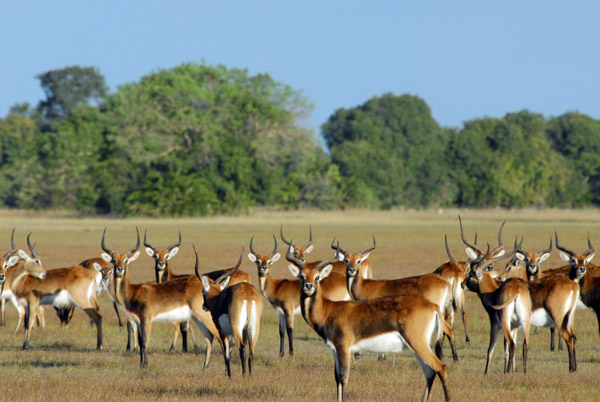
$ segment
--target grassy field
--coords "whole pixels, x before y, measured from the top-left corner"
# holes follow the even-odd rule
[[[238,352],[233,353],[232,380],[226,379],[220,346],[215,341],[210,366],[205,370],[201,369],[205,347],[200,341],[200,355],[168,351],[173,329],[171,324],[155,324],[152,330],[148,370],[139,370],[139,353],[125,353],[126,332],[120,332],[108,296],[102,295],[100,301],[104,324],[104,351],[95,351],[95,329],[84,314],[78,310],[68,328],[61,328],[52,307],[46,307],[46,329],[33,329],[31,341],[32,350],[22,351],[23,331],[13,334],[18,315],[11,305],[7,306],[7,326],[0,329],[0,400],[45,400],[247,400],[336,400],[333,355],[299,315],[295,322],[295,357],[279,357],[278,318],[266,301],[252,377],[242,378]],[[315,251],[309,256],[314,259],[331,258],[329,245],[335,235],[344,249],[355,252],[371,244],[373,234],[378,246],[371,254],[375,278],[394,278],[431,272],[448,259],[444,247],[444,234],[448,233],[452,254],[461,260],[466,257],[460,235],[456,210],[429,212],[392,211],[388,212],[347,211],[330,213],[318,212],[281,213],[258,212],[250,216],[191,219],[83,219],[0,211],[0,250],[9,251],[10,229],[15,226],[17,247],[26,248],[25,237],[29,232],[47,269],[73,265],[87,258],[99,256],[102,230],[107,227],[107,247],[122,252],[135,244],[135,227],[148,230],[148,242],[161,249],[177,240],[177,231],[181,229],[183,243],[172,263],[175,273],[193,273],[193,243],[199,251],[202,270],[207,271],[233,266],[241,250],[255,234],[254,246],[257,251],[270,252],[273,246],[272,237],[283,223],[285,236],[303,244],[308,240],[308,227],[312,224]],[[450,389],[454,400],[507,401],[573,401],[598,400],[599,391],[600,343],[596,318],[590,310],[578,310],[576,317],[578,372],[569,375],[567,352],[549,352],[549,330],[543,328],[530,337],[528,373],[502,374],[503,351],[499,340],[489,375],[483,376],[489,333],[488,318],[477,297],[469,292],[466,299],[471,346],[465,346],[463,324],[457,319],[455,333],[460,362],[453,364],[446,348]],[[578,252],[586,251],[588,230],[593,242],[600,244],[600,214],[596,211],[460,211],[469,239],[477,232],[481,243],[496,244],[498,227],[505,218],[504,241],[510,249],[515,235],[525,235],[524,249],[546,249],[551,234],[557,229],[562,244]],[[425,384],[422,371],[413,354],[391,355],[381,363],[375,355],[367,354],[352,362],[347,398],[354,401],[419,400]],[[153,260],[144,253],[131,267],[133,282],[153,280]],[[274,267],[275,276],[292,278],[283,257]],[[245,257],[242,266],[258,284],[256,266]],[[543,268],[559,267],[562,263],[555,249]],[[437,379],[433,387],[432,400],[442,400],[444,395]],[[521,371],[520,336],[517,366]],[[281,241],[279,251],[284,252]]]

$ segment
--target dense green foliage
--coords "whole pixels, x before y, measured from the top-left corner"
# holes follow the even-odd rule
[[[322,149],[314,133],[303,126],[313,107],[302,93],[263,74],[251,75],[245,70],[189,63],[147,75],[138,82],[127,84],[108,94],[103,76],[95,68],[68,67],[38,75],[47,98],[34,108],[27,104],[16,104],[0,124],[0,201],[5,207],[40,209],[73,209],[85,214],[154,215],[188,216],[239,212],[254,206],[337,208],[350,207],[389,208],[393,207],[468,206],[579,206],[600,204],[600,122],[577,112],[550,118],[526,111],[508,114],[502,118],[481,118],[466,122],[461,129],[439,127],[425,101],[415,96],[384,94],[354,108],[337,110],[321,128],[329,153]]]

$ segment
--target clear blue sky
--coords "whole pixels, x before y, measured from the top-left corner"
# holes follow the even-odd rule
[[[279,0],[267,1],[157,1],[3,0],[0,7],[0,118],[16,103],[29,102],[35,106],[44,96],[35,75],[46,71],[73,65],[98,67],[112,91],[124,83],[136,81],[148,73],[190,61],[248,69],[252,73],[267,72],[275,79],[303,91],[316,106],[309,124],[316,131],[336,109],[358,106],[370,98],[387,92],[418,95],[426,101],[439,125],[460,127],[464,121],[485,116],[500,117],[507,113],[527,109],[549,117],[575,110],[600,119],[600,1],[484,1],[376,1]]]

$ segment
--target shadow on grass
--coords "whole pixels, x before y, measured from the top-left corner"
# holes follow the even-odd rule
[[[37,368],[50,368],[73,367],[79,367],[81,363],[72,361],[45,361],[37,359],[38,360],[26,361],[10,361],[0,362],[0,367],[18,367],[22,368],[26,367]]]

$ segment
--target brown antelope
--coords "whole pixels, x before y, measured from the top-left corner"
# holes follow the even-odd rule
[[[7,252],[0,261],[0,283],[2,284],[2,288],[0,292],[1,325],[5,326],[5,304],[8,299],[18,312],[18,320],[14,332],[17,333],[23,320],[25,313],[25,309],[23,305],[19,304],[10,286],[12,279],[14,270],[10,268],[19,263],[19,257],[15,255],[17,252],[16,246],[14,242],[14,227],[11,236],[11,251]],[[43,306],[39,306],[36,315],[36,322],[41,327],[45,327],[45,316]]]
[[[531,324],[537,327],[551,327],[553,333],[556,327],[566,342],[569,356],[569,372],[576,372],[576,337],[573,330],[573,321],[579,293],[579,285],[564,275],[552,275],[537,279],[533,279],[540,271],[539,263],[548,258],[543,256],[550,253],[550,249],[545,250],[541,253],[528,253],[521,251],[522,241],[520,245],[515,244],[517,251],[505,270],[497,278],[501,280],[506,280],[515,275],[526,276],[532,303]],[[526,270],[520,269],[520,261],[527,261]],[[554,350],[554,337],[552,337],[551,349]],[[516,267],[509,270],[509,266]],[[579,273],[579,278],[583,274]]]
[[[231,354],[229,338],[233,338],[238,347],[242,366],[242,375],[246,374],[246,368],[245,350],[248,346],[248,373],[252,375],[252,363],[256,344],[258,340],[260,331],[260,323],[263,311],[262,297],[256,288],[247,282],[243,282],[227,287],[232,274],[238,269],[241,264],[244,250],[242,249],[238,262],[234,268],[212,282],[208,277],[199,275],[198,254],[196,254],[195,274],[203,283],[204,306],[210,311],[213,321],[219,332],[221,345],[223,351],[226,370],[226,375],[231,378],[231,372],[230,368]]]
[[[274,249],[269,255],[258,254],[253,248],[253,236],[250,242],[250,252],[247,257],[257,265],[259,281],[259,290],[277,312],[279,316],[280,356],[284,357],[284,352],[285,332],[287,332],[289,347],[289,354],[293,356],[293,337],[294,315],[300,314],[300,300],[299,295],[301,283],[296,279],[275,279],[271,274],[271,265],[280,259],[280,255],[277,251],[277,241],[274,235]],[[331,277],[322,283],[323,291],[326,297],[332,300],[348,300],[350,297],[346,289],[344,276],[338,273],[332,273]]]
[[[496,281],[490,274],[487,269],[496,261],[514,254],[516,250],[507,253],[500,253],[493,257],[488,244],[487,252],[482,253],[476,245],[467,242],[461,229],[462,240],[467,246],[467,253],[472,260],[469,264],[470,268],[467,279],[461,285],[478,294],[484,308],[488,314],[490,322],[490,337],[484,374],[487,374],[492,355],[501,329],[503,331],[505,348],[504,373],[515,371],[515,354],[517,330],[521,327],[523,334],[523,371],[526,372],[528,345],[532,302],[526,282],[519,278],[512,278],[504,282]]]
[[[152,283],[132,284],[129,280],[129,264],[138,258],[140,242],[139,232],[136,227],[137,235],[137,243],[135,247],[123,253],[114,252],[105,246],[105,230],[102,237],[101,246],[103,251],[102,258],[106,261],[110,261],[113,266],[113,284],[117,301],[127,313],[128,317],[136,323],[138,330],[138,339],[140,350],[140,367],[146,367],[148,363],[147,351],[150,339],[152,322],[182,322],[193,320],[205,336],[207,348],[204,368],[209,364],[213,337],[219,338],[218,332],[209,313],[203,310],[202,284],[197,278],[192,277],[159,283]]]
[[[338,401],[344,401],[349,374],[350,354],[363,350],[385,353],[390,352],[399,352],[407,348],[413,350],[425,374],[426,384],[423,399],[427,401],[436,375],[440,378],[446,401],[450,400],[450,393],[448,385],[447,369],[441,359],[441,339],[444,333],[452,340],[452,330],[445,321],[439,307],[418,293],[412,293],[363,301],[332,301],[324,297],[321,287],[322,281],[332,272],[332,263],[340,259],[337,254],[335,259],[323,261],[314,268],[309,268],[291,255],[292,245],[286,253],[286,259],[291,262],[290,271],[301,280],[300,299],[302,314],[306,322],[324,341],[333,352]],[[435,354],[431,349],[430,340],[437,329]]]
[[[25,317],[25,337],[23,349],[28,349],[33,322],[30,312],[35,311],[39,305],[52,305],[58,307],[65,307],[74,305],[86,313],[95,322],[97,329],[97,349],[102,349],[102,317],[98,312],[96,297],[97,287],[101,280],[101,273],[80,267],[59,268],[46,271],[38,257],[37,253],[31,245],[28,237],[28,244],[32,253],[31,257],[19,249],[19,255],[23,258],[23,262],[14,267],[15,273],[10,285],[18,300],[25,305],[26,312]]]
[[[465,293],[461,285],[466,278],[470,260],[462,261],[457,261],[452,255],[449,249],[446,234],[445,236],[445,246],[449,261],[445,263],[432,272],[438,275],[451,283],[452,295],[452,300],[451,307],[447,312],[446,317],[445,317],[452,329],[453,328],[454,318],[456,312],[460,311],[465,333],[465,340],[468,345],[470,342],[467,329],[467,321],[465,309]]]

